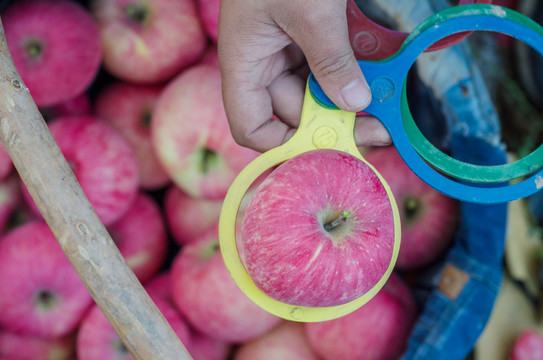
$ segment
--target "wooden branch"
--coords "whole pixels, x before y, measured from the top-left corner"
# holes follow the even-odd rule
[[[63,250],[96,302],[135,359],[147,360],[192,359],[187,351],[124,260],[110,236],[91,206],[50,132],[29,91],[22,81],[14,65],[7,45],[3,26],[0,19],[0,136],[18,172]]]

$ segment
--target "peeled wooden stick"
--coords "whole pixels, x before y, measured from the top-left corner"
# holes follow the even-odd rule
[[[0,136],[18,172],[63,250],[96,302],[135,359],[147,360],[192,359],[187,351],[128,266],[102,223],[91,206],[48,128],[27,88],[23,83],[14,65],[7,45],[3,26],[0,19]]]

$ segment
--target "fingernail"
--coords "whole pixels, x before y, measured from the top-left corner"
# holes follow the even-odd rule
[[[347,110],[352,111],[358,111],[363,109],[368,106],[371,100],[371,92],[369,88],[365,82],[360,77],[352,81],[341,90],[341,94],[344,102],[348,108]]]
[[[384,146],[388,146],[392,144],[392,143],[389,137],[388,139],[374,139],[368,144],[366,145],[373,146],[377,146],[381,147]]]

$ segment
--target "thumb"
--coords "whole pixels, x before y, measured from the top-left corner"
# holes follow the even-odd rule
[[[313,2],[313,7],[306,10],[305,14],[299,14],[294,21],[290,22],[289,36],[297,43],[304,53],[311,71],[328,97],[341,109],[352,112],[358,112],[368,106],[371,101],[371,92],[353,53],[349,38],[346,14],[346,0],[332,1],[328,0],[319,2]]]

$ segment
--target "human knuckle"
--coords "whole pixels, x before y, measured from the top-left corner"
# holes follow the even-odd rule
[[[344,52],[337,52],[317,59],[313,65],[313,71],[321,76],[338,75],[336,76],[347,75],[351,70],[350,66],[351,60],[351,54]]]
[[[231,134],[235,142],[239,145],[244,147],[248,147],[251,143],[250,138],[251,131],[249,129],[242,126],[243,127],[231,128]]]

